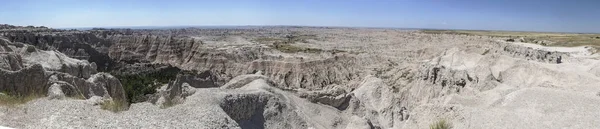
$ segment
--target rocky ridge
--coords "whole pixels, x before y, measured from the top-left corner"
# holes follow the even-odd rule
[[[0,120],[10,126],[28,128],[51,127],[123,127],[134,128],[157,127],[238,128],[424,128],[437,119],[445,118],[456,124],[457,128],[489,127],[493,128],[516,127],[534,127],[529,124],[518,121],[500,126],[483,126],[487,121],[502,122],[485,118],[499,114],[506,118],[516,118],[520,113],[532,115],[539,110],[523,102],[522,98],[533,98],[540,104],[544,98],[536,95],[569,92],[568,96],[579,99],[555,98],[561,101],[549,103],[544,110],[551,113],[540,115],[558,119],[562,118],[552,114],[562,110],[563,101],[598,103],[593,97],[600,89],[594,86],[600,82],[594,68],[600,63],[592,58],[573,56],[573,52],[553,51],[504,42],[491,37],[438,34],[426,34],[415,31],[384,29],[287,27],[251,27],[230,29],[198,29],[192,28],[164,30],[98,29],[84,31],[43,29],[21,29],[15,28],[1,31],[4,36],[0,66],[6,80],[25,79],[38,79],[45,84],[18,84],[18,88],[9,89],[14,83],[3,88],[22,93],[34,91],[48,92],[48,98],[62,98],[82,94],[87,100],[78,101],[64,101],[64,99],[36,100],[23,106],[30,111],[42,112],[53,103],[67,105],[79,113],[48,108],[58,113],[54,114],[44,113],[29,115],[22,110],[0,114],[6,116],[26,116],[22,118],[4,118]],[[100,71],[132,75],[169,69],[170,66],[179,69],[180,73],[150,96],[148,102],[133,103],[126,112],[114,113],[98,109],[96,96],[108,99],[128,99],[118,79]],[[319,51],[300,51],[293,53],[274,47],[275,43],[288,45],[286,49],[312,48]],[[39,122],[51,117],[79,115],[83,118],[66,117],[48,122]],[[544,119],[543,116],[520,120],[532,123]],[[593,114],[576,114],[583,118],[592,118]],[[581,126],[594,127],[594,124],[577,124]],[[510,113],[516,109],[527,111]],[[564,123],[553,123],[566,128]],[[152,124],[158,121],[164,122],[160,124]],[[487,114],[484,109],[492,110]]]
[[[84,60],[79,60],[71,58],[57,51],[48,51],[40,50],[30,45],[18,43],[13,43],[3,38],[0,41],[2,48],[2,54],[6,55],[2,63],[4,67],[0,68],[2,75],[2,80],[0,90],[8,93],[12,95],[24,96],[34,94],[48,95],[51,99],[63,99],[66,97],[72,97],[76,98],[81,97],[86,98],[91,98],[95,96],[103,97],[108,100],[126,100],[120,81],[109,74],[97,72],[95,64]]]

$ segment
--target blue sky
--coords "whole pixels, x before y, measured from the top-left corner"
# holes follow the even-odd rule
[[[600,0],[454,0],[209,0],[45,0],[1,0],[0,5],[0,24],[48,26],[58,28],[87,27],[144,26],[188,26],[255,25],[291,25],[324,26],[375,27],[423,28],[458,29],[501,30],[575,32],[595,32],[600,33]]]

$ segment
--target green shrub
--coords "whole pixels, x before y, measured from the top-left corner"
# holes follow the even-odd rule
[[[177,75],[181,70],[177,68],[168,68],[166,69],[162,69],[158,71],[148,73],[138,74],[121,74],[115,73],[114,76],[119,79],[126,93],[129,103],[133,103],[142,102],[146,100],[146,95],[156,93],[156,89],[160,87],[161,85],[166,84],[170,81],[175,79]]]
[[[452,127],[450,123],[443,119],[441,120],[440,120],[430,125],[430,129],[451,129]]]
[[[152,94],[156,92],[156,88],[157,88],[161,85],[154,82],[158,79],[143,75],[117,75],[116,77],[120,80],[126,93],[127,97],[131,103],[140,102],[145,100],[145,98],[144,98],[146,94]]]
[[[34,46],[28,45],[26,49],[28,53],[29,52],[35,52],[36,48]]]

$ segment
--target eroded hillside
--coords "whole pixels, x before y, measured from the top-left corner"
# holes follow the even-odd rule
[[[595,117],[600,115],[595,105],[599,105],[600,63],[590,47],[561,48],[511,42],[502,37],[429,33],[414,30],[316,27],[245,27],[221,29],[187,28],[183,29],[145,30],[118,29],[60,30],[47,28],[5,27],[1,31],[0,90],[7,92],[4,96],[27,95],[32,94],[41,97],[15,106],[2,106],[0,125],[21,128],[107,127],[142,128],[184,127],[189,128],[426,128],[434,122],[444,119],[458,128],[539,128],[538,122],[560,119],[564,121],[541,125],[541,127],[598,127]]]

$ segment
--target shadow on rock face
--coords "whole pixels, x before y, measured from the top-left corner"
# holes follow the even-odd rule
[[[210,71],[205,71],[199,74],[194,73],[192,74],[179,74],[177,77],[175,82],[173,82],[177,85],[182,85],[179,83],[187,83],[191,86],[195,88],[206,88],[219,87],[215,84],[216,78]]]
[[[255,115],[254,114],[250,120],[247,120],[237,121],[242,129],[262,129],[266,128],[264,126],[265,120],[263,114],[264,110],[258,110]]]
[[[265,118],[263,115],[265,106],[268,99],[266,95],[260,94],[238,94],[234,95],[229,95],[225,97],[225,101],[220,104],[221,108],[233,119],[238,123],[241,128],[256,129],[260,129],[264,128]]]

